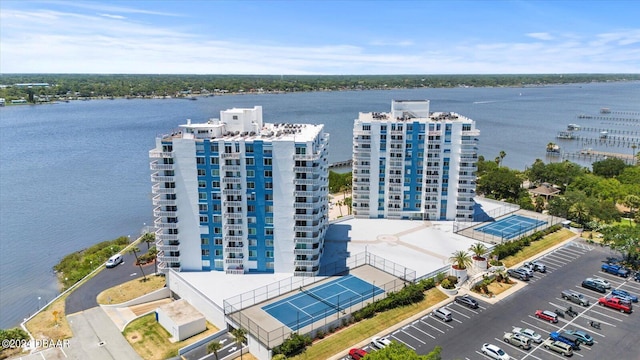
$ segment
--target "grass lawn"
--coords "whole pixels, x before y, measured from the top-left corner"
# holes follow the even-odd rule
[[[572,237],[576,236],[576,234],[567,229],[564,228],[546,236],[542,239],[537,241],[531,242],[531,245],[524,248],[516,254],[509,256],[502,260],[501,260],[507,268],[526,260]]]
[[[177,356],[179,349],[218,331],[216,327],[207,322],[207,330],[186,340],[179,342],[169,342],[170,334],[156,321],[154,313],[140,317],[128,325],[122,333],[135,350],[143,359],[150,360],[161,360]]]
[[[147,276],[147,281],[143,281],[143,278],[138,278],[105,290],[98,295],[97,300],[98,304],[119,304],[136,298],[164,287],[166,282],[164,276],[149,275],[151,276]]]
[[[509,284],[501,282],[499,283],[496,281],[491,282],[488,286],[488,289],[492,295],[492,296],[496,296],[505,291],[511,288],[515,284],[511,279]],[[479,294],[483,294],[472,290],[475,293]]]
[[[325,359],[347,349],[364,340],[398,323],[399,322],[423,311],[447,298],[447,296],[436,288],[425,291],[425,298],[422,302],[376,314],[373,318],[361,321],[339,331],[316,342],[310,347],[304,353],[291,358],[295,360],[320,359]]]
[[[66,320],[65,307],[65,302],[68,294],[59,298],[40,312],[25,324],[28,330],[35,339],[48,339],[57,340],[71,338],[73,334],[69,325]]]

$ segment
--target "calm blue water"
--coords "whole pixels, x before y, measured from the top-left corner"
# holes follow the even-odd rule
[[[152,222],[148,160],[148,152],[154,145],[156,135],[169,132],[190,117],[195,123],[219,116],[219,111],[233,107],[263,106],[263,115],[266,122],[291,122],[324,123],[331,135],[330,162],[350,159],[352,140],[352,125],[359,112],[390,111],[391,99],[430,99],[432,111],[453,111],[476,120],[481,133],[480,153],[493,160],[502,149],[507,153],[504,165],[522,170],[537,158],[545,159],[545,145],[570,123],[599,126],[595,120],[576,119],[577,113],[597,114],[600,108],[640,112],[640,82],[525,88],[472,88],[306,93],[278,95],[249,95],[202,98],[197,101],[175,100],[113,100],[74,102],[39,106],[0,107],[0,329],[14,326],[59,293],[52,268],[65,254],[83,249],[95,243],[125,235],[137,236],[144,225]],[[607,151],[632,153],[630,148],[612,148]],[[640,132],[640,124],[636,123],[628,128]],[[565,146],[580,148],[569,141]]]

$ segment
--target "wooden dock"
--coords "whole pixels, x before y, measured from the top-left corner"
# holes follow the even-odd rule
[[[634,156],[630,154],[615,153],[587,149],[576,152],[570,153],[562,153],[562,160],[571,159],[576,159],[594,162],[604,160],[608,158],[615,158],[623,160],[626,164],[631,165],[635,165]]]

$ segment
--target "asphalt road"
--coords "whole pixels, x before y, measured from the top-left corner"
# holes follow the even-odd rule
[[[72,314],[98,306],[96,299],[99,293],[104,290],[142,276],[140,267],[135,265],[135,256],[132,254],[124,254],[124,261],[114,268],[104,269],[91,279],[84,284],[73,291],[66,299],[66,314]],[[154,264],[149,264],[142,267],[146,275],[154,274]],[[141,245],[141,249],[145,254],[147,250],[145,245]]]
[[[625,289],[633,294],[640,294],[640,283],[599,272],[603,260],[613,253],[607,248],[590,246],[581,240],[577,240],[544,256],[540,260],[547,265],[548,272],[544,274],[536,273],[534,277],[524,288],[492,305],[480,300],[481,309],[471,310],[454,303],[446,305],[454,314],[454,320],[446,323],[431,316],[426,316],[409,325],[394,330],[388,336],[393,340],[402,342],[420,354],[427,354],[437,345],[442,346],[442,359],[490,359],[479,351],[483,343],[491,343],[500,347],[514,359],[548,360],[564,358],[559,354],[545,349],[537,344],[532,344],[532,350],[525,351],[503,342],[502,336],[514,327],[530,328],[539,333],[546,339],[552,331],[572,328],[585,331],[594,337],[596,343],[591,346],[583,345],[573,354],[576,359],[637,359],[640,352],[640,315],[637,308],[633,314],[625,314],[597,305],[598,298],[604,295],[580,287],[581,282],[587,277],[601,277],[611,282],[613,288]],[[537,309],[547,310],[564,309],[569,306],[579,312],[578,316],[560,318],[556,325],[536,318],[534,314]],[[571,289],[585,294],[592,304],[588,308],[563,300],[559,293],[565,289]],[[589,319],[602,323],[601,329],[593,329],[588,325]],[[368,345],[365,350],[372,350]]]

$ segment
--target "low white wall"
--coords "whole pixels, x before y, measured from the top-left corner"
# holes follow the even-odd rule
[[[107,307],[127,307],[141,304],[153,301],[169,298],[170,296],[170,289],[166,287],[165,288],[159,289],[153,292],[128,301],[123,303],[115,304],[101,305]]]
[[[193,287],[181,277],[179,273],[175,272],[174,270],[170,270],[167,274],[167,287],[181,298],[185,300],[205,316],[205,318],[219,329],[226,329],[227,325],[225,319],[223,308],[219,306],[209,299],[197,289]]]

